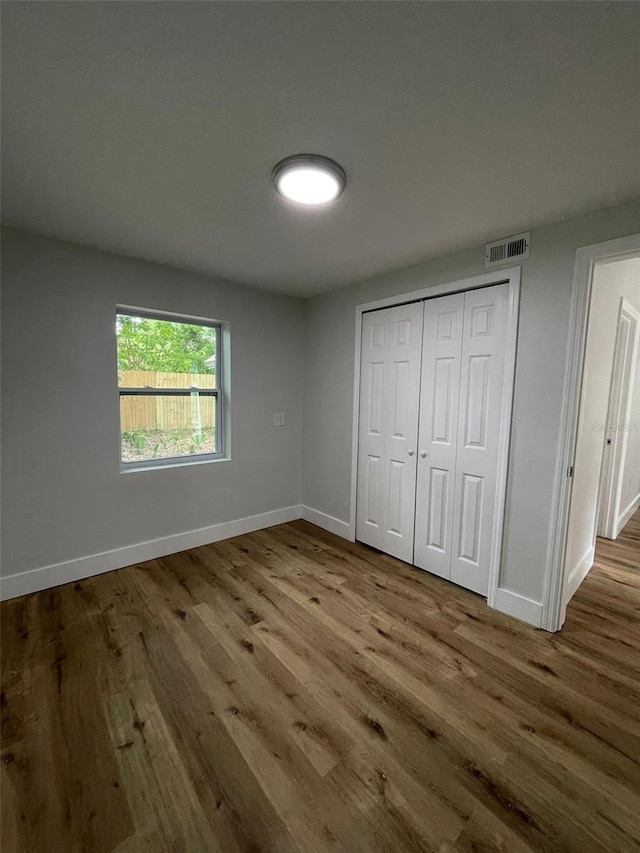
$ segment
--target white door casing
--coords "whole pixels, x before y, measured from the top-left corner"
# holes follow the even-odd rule
[[[421,397],[419,429],[414,562],[419,567],[447,579],[451,577],[454,507],[454,488],[457,444],[464,303],[464,294],[459,293],[426,301],[423,336]]]
[[[487,595],[496,518],[496,513],[500,511],[496,501],[498,481],[501,426],[505,393],[505,360],[509,318],[509,291],[507,285],[498,285],[464,293],[464,315],[458,419],[451,580],[482,595]]]
[[[358,513],[355,534],[359,540],[408,562],[413,561],[417,442],[423,307],[421,303],[412,303],[364,315],[362,329],[358,472]]]

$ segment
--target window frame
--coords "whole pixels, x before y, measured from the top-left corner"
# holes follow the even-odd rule
[[[116,319],[122,315],[147,319],[201,326],[214,329],[216,334],[215,388],[198,389],[199,396],[215,398],[215,437],[217,449],[215,453],[187,454],[155,459],[131,461],[127,462],[122,459],[122,430],[121,399],[125,396],[190,396],[194,392],[188,388],[122,388],[117,380],[117,388],[119,432],[119,464],[121,473],[198,464],[224,460],[228,458],[225,452],[225,420],[223,416],[225,408],[225,389],[223,375],[223,333],[225,324],[220,321],[191,316],[121,305],[117,304],[116,309]],[[117,366],[117,333],[116,335],[116,368]]]

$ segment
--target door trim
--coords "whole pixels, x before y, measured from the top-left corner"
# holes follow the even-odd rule
[[[583,247],[576,250],[569,323],[569,332],[555,478],[553,496],[551,505],[553,524],[549,544],[543,599],[542,628],[553,633],[561,629],[565,617],[565,607],[563,603],[564,581],[564,566],[567,540],[571,486],[570,472],[575,453],[588,321],[594,267],[597,261],[619,259],[637,254],[640,250],[640,233],[617,239]]]
[[[487,600],[490,607],[497,608],[502,547],[509,452],[509,439],[512,414],[521,272],[521,267],[517,266],[469,278],[447,282],[418,290],[356,305],[355,315],[354,381],[352,431],[351,498],[350,502],[349,541],[355,541],[357,480],[360,372],[360,359],[362,328],[362,315],[367,312],[465,291],[502,284],[508,285],[509,291],[508,325],[505,349],[504,395],[500,423],[500,436],[492,550],[489,571],[489,584]]]

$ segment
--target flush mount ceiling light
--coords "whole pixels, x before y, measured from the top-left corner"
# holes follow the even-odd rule
[[[323,205],[337,199],[342,193],[346,185],[346,174],[340,165],[328,158],[317,155],[294,155],[279,162],[273,170],[272,179],[279,194],[289,200],[309,206]]]

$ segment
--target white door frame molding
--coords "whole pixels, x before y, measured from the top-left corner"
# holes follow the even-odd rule
[[[352,434],[351,496],[350,506],[349,539],[355,541],[356,517],[359,398],[360,388],[360,361],[362,326],[362,315],[367,312],[402,304],[500,284],[507,284],[509,288],[509,319],[507,337],[505,345],[505,389],[500,424],[500,442],[498,476],[495,504],[495,521],[492,553],[489,574],[488,605],[496,608],[499,594],[499,581],[506,493],[506,475],[508,463],[510,427],[512,414],[521,272],[521,267],[517,266],[461,280],[453,281],[356,305],[355,316],[354,380]]]
[[[623,260],[640,252],[640,233],[583,247],[576,250],[569,324],[569,339],[567,352],[555,481],[551,510],[555,522],[549,544],[543,601],[542,628],[554,632],[561,629],[565,617],[565,606],[563,602],[564,584],[564,567],[567,539],[572,479],[572,467],[575,454],[589,311],[594,269],[597,261]]]

